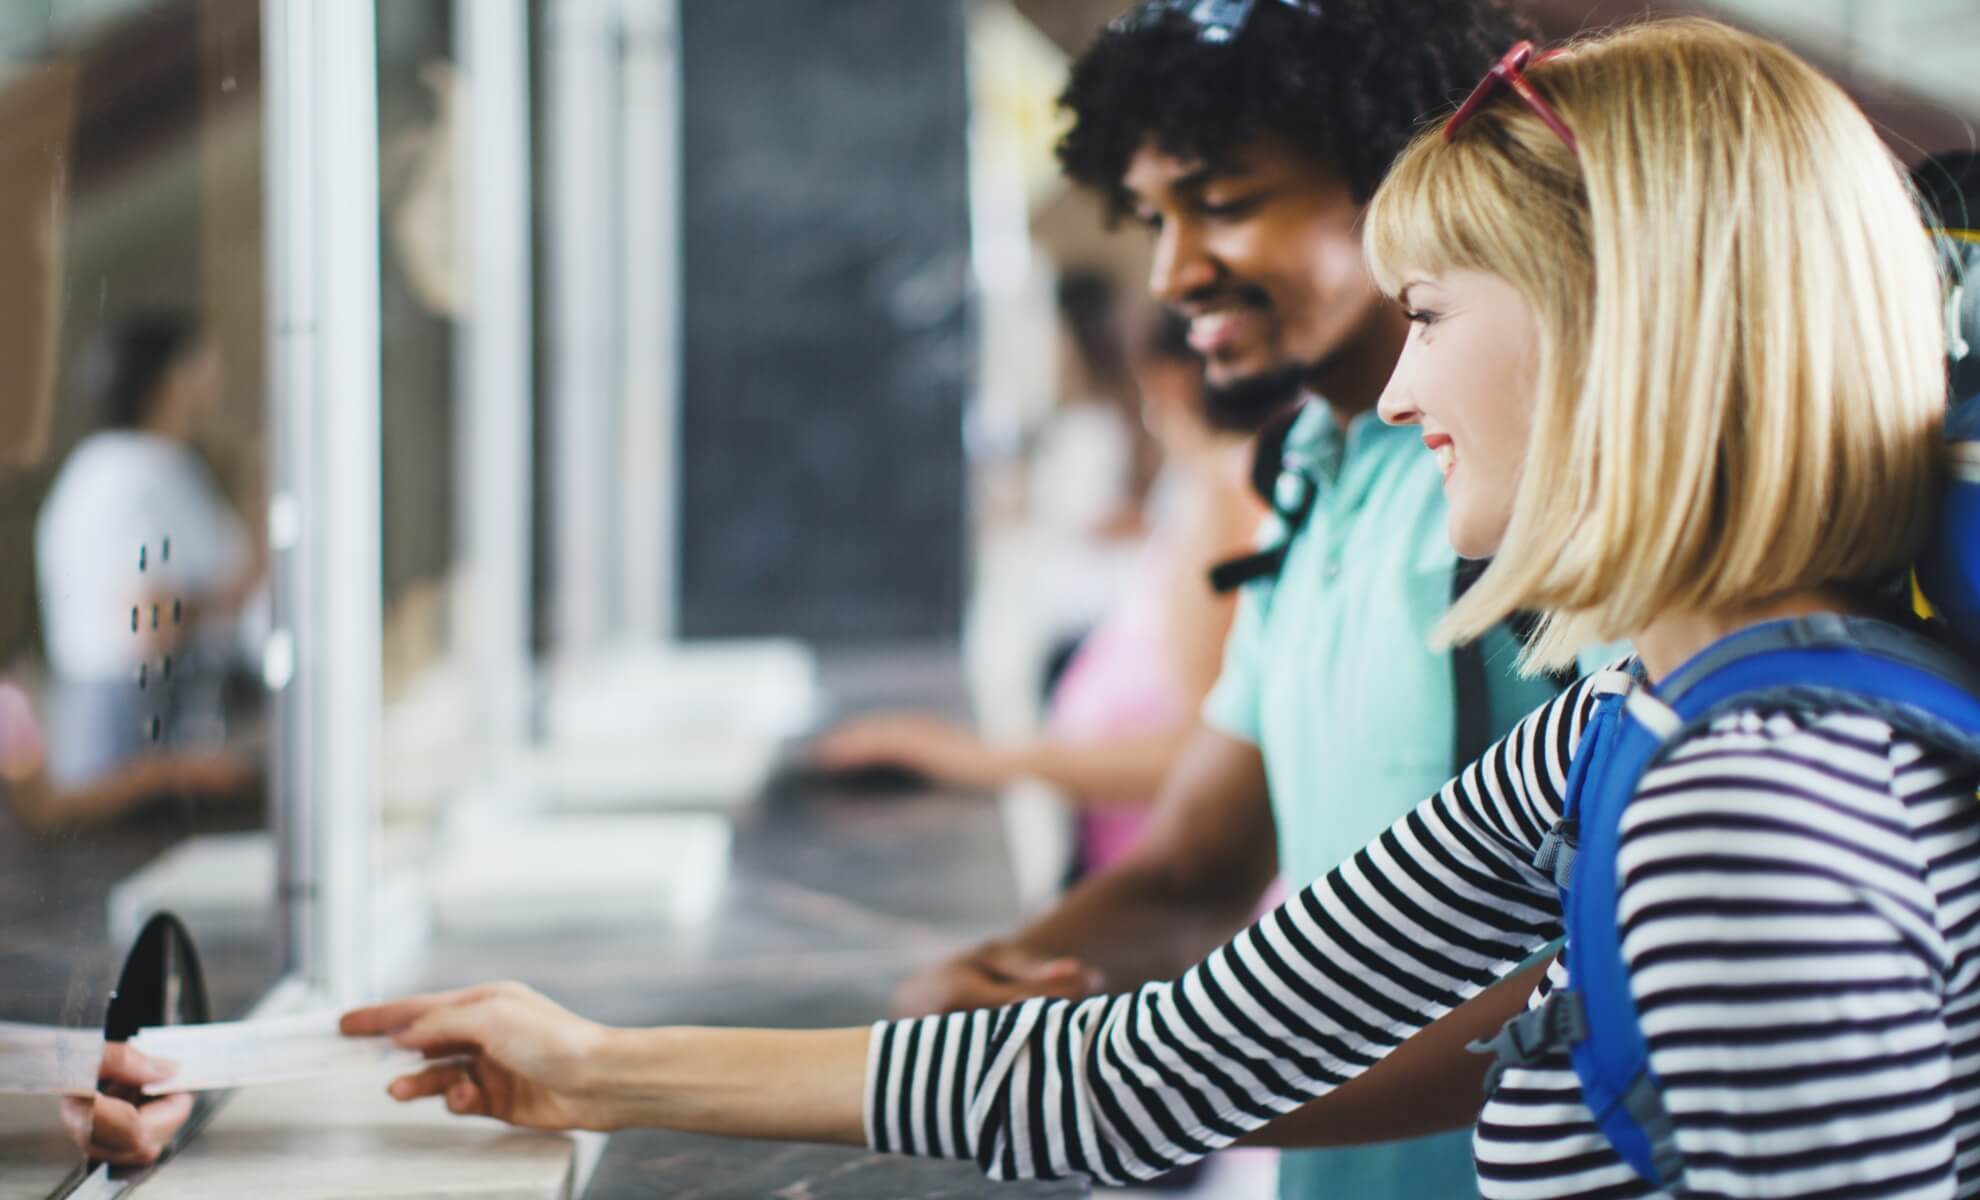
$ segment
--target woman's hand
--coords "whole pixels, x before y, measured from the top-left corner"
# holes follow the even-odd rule
[[[881,766],[906,768],[941,784],[969,788],[991,788],[1005,784],[1022,771],[1017,755],[987,742],[969,727],[943,719],[915,713],[890,713],[855,719],[824,735],[814,747],[811,756],[818,766],[832,770],[851,770]]]
[[[834,1030],[612,1029],[581,1019],[518,983],[504,983],[392,1002],[347,1013],[340,1024],[346,1035],[389,1035],[399,1044],[436,1058],[457,1056],[464,1061],[438,1063],[392,1082],[389,1094],[401,1101],[444,1094],[449,1110],[462,1115],[485,1115],[533,1129],[607,1131],[643,1126],[721,1135],[864,1144],[863,1103],[869,1032],[865,1027]]]
[[[145,1056],[122,1042],[107,1042],[99,1069],[99,1093],[92,1097],[69,1097],[62,1102],[62,1122],[72,1141],[94,1161],[121,1167],[143,1167],[156,1163],[192,1114],[195,1099],[187,1093],[151,1099],[142,1095],[142,1086],[169,1078],[176,1068],[173,1064]]]
[[[614,1031],[579,1017],[523,985],[501,983],[395,1001],[346,1013],[341,1022],[342,1033],[353,1036],[388,1035],[399,1045],[446,1061],[392,1081],[388,1093],[401,1102],[443,1095],[448,1109],[456,1114],[490,1116],[518,1126],[548,1130],[584,1129],[606,1131],[620,1127],[603,1087],[603,1051]]]

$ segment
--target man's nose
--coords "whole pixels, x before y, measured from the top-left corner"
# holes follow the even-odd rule
[[[1214,283],[1218,277],[1216,267],[1190,222],[1173,221],[1165,224],[1157,241],[1149,284],[1151,296],[1164,304],[1179,305],[1193,293]]]

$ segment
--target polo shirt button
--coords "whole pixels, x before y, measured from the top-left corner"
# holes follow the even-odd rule
[[[1325,570],[1325,578],[1330,581],[1337,579],[1341,572],[1341,565],[1338,560],[1328,561]]]
[[[1304,480],[1295,473],[1287,472],[1279,476],[1274,485],[1274,505],[1282,511],[1289,512],[1299,507],[1304,497]]]

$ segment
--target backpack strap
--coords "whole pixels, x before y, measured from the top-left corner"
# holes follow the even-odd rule
[[[1572,862],[1555,878],[1567,881],[1561,892],[1571,991],[1585,1015],[1586,1035],[1565,1047],[1594,1121],[1623,1159],[1654,1185],[1672,1186],[1682,1174],[1682,1165],[1661,1100],[1620,947],[1616,861],[1622,812],[1650,760],[1680,723],[1634,678],[1629,689],[1606,700],[1605,720],[1592,730],[1595,740],[1570,776],[1568,810],[1577,839]]]
[[[1920,635],[1883,621],[1823,615],[1756,626],[1709,647],[1651,691],[1636,678],[1597,676],[1597,705],[1571,760],[1563,822],[1543,842],[1535,865],[1549,872],[1561,894],[1571,983],[1488,1045],[1498,1056],[1493,1079],[1507,1066],[1528,1065],[1565,1049],[1574,1067],[1587,1107],[1619,1155],[1654,1185],[1673,1186],[1684,1168],[1650,1060],[1620,946],[1617,861],[1623,811],[1645,773],[1686,739],[1725,713],[1756,706],[1872,714],[1931,744],[1980,762],[1980,677],[1957,655]]]
[[[1318,486],[1284,451],[1292,425],[1299,415],[1297,410],[1260,432],[1254,452],[1250,475],[1251,486],[1280,519],[1283,533],[1274,546],[1215,564],[1207,572],[1212,589],[1221,596],[1260,579],[1276,579],[1294,540],[1300,535],[1317,500]]]
[[[1883,620],[1824,614],[1760,625],[1720,641],[1674,672],[1656,691],[1683,718],[1685,734],[1700,728],[1725,712],[1758,704],[1794,708],[1842,709],[1875,716],[1924,741],[1963,756],[1980,758],[1980,673],[1958,653],[1923,634]]]
[[[1452,772],[1457,773],[1484,754],[1493,740],[1489,690],[1489,677],[1484,656],[1483,637],[1453,645],[1450,650],[1454,695],[1454,738]],[[1453,569],[1451,598],[1454,603],[1484,572],[1490,561],[1458,558]]]
[[[1586,778],[1609,751],[1625,700],[1640,683],[1640,675],[1625,670],[1603,670],[1590,677],[1589,688],[1595,699],[1595,709],[1570,759],[1564,810],[1561,820],[1545,834],[1533,861],[1536,868],[1548,874],[1561,897],[1567,896],[1579,847],[1580,799]]]
[[[1489,676],[1485,659],[1485,640],[1483,636],[1451,646],[1455,709],[1452,775],[1458,774],[1485,754],[1496,737],[1490,707]],[[1454,604],[1489,568],[1491,559],[1457,559],[1452,573],[1452,600]],[[1522,645],[1530,641],[1539,623],[1539,615],[1523,611],[1510,614],[1503,627]],[[1550,671],[1544,676],[1558,692],[1575,683],[1574,672]]]

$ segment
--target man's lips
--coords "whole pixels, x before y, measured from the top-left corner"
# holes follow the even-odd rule
[[[1232,308],[1203,313],[1192,317],[1187,341],[1194,351],[1207,358],[1230,352],[1246,340],[1262,332],[1263,316],[1255,310],[1246,308]]]

